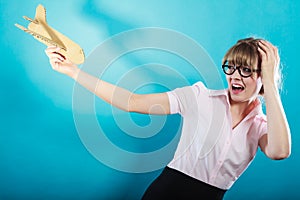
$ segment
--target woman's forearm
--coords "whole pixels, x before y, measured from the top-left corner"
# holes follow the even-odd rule
[[[97,96],[102,99],[108,103],[113,105],[123,110],[128,111],[133,111],[130,107],[131,103],[130,102],[135,94],[123,88],[114,85],[99,79],[77,68],[74,74],[70,75],[75,81]]]
[[[289,126],[287,120],[282,104],[278,90],[275,84],[264,84],[265,92],[264,97],[266,105],[266,110],[268,127],[268,142],[266,146],[266,154],[270,157],[276,159],[280,159],[285,158],[289,156],[291,151],[291,139]]]

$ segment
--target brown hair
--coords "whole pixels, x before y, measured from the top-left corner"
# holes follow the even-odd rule
[[[242,39],[237,41],[237,43],[228,50],[223,59],[223,64],[227,61],[229,61],[236,65],[241,65],[250,66],[254,68],[259,67],[260,69],[260,66],[261,62],[258,50],[258,43],[260,39],[255,39],[251,37],[251,38]]]

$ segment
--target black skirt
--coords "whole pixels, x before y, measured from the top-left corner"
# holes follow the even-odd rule
[[[171,168],[166,167],[162,172],[152,183],[148,188],[144,194],[141,200],[167,200],[171,199],[180,200],[194,199],[201,200],[221,200],[227,190],[224,190],[210,185],[206,183],[200,181],[181,172]]]

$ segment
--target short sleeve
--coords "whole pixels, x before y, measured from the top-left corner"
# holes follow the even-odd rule
[[[179,113],[179,114],[183,115],[189,111],[190,110],[195,109],[198,105],[198,100],[199,96],[204,92],[202,91],[207,91],[207,89],[203,84],[202,82],[198,82],[193,85],[180,88],[178,88],[167,93],[169,99],[170,111],[171,114],[175,114]]]
[[[259,129],[259,137],[260,139],[263,135],[267,134],[268,130],[267,132],[267,123],[266,116],[264,115],[260,116],[258,116],[257,115],[256,120],[258,120],[260,124]]]

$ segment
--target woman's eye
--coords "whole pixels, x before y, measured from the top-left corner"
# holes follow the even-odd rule
[[[251,71],[251,68],[247,67],[242,67],[242,71],[247,73],[251,73],[252,69]]]
[[[228,69],[231,70],[232,70],[236,67],[229,65],[228,65]]]

